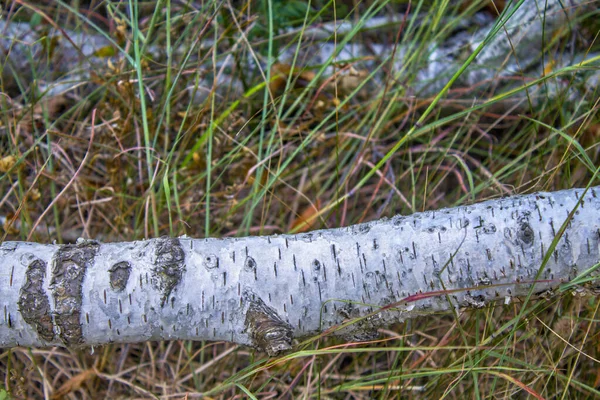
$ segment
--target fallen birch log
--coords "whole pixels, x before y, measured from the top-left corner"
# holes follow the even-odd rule
[[[0,347],[56,345],[70,347],[153,340],[225,340],[258,348],[272,355],[292,348],[294,339],[330,331],[354,341],[373,337],[379,327],[420,316],[462,307],[480,307],[497,300],[508,301],[515,296],[546,294],[594,267],[600,260],[600,188],[578,189],[503,198],[472,205],[395,217],[353,226],[300,234],[218,239],[162,238],[122,243],[103,243],[81,240],[75,244],[53,245],[9,241],[0,244]]]

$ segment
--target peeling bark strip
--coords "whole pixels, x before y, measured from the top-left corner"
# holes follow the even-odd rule
[[[291,235],[218,239],[162,238],[123,243],[81,241],[73,245],[49,245],[20,242],[7,242],[0,244],[0,347],[53,345],[68,346],[175,339],[224,340],[252,346],[274,354],[292,348],[294,339],[327,331],[353,341],[373,338],[380,326],[458,307],[483,307],[495,300],[509,301],[514,296],[546,294],[591,269],[593,277],[600,278],[600,273],[593,269],[600,261],[600,186],[589,190],[577,189],[504,198],[466,206],[395,217],[349,227]],[[592,288],[600,287],[599,281],[588,283]]]

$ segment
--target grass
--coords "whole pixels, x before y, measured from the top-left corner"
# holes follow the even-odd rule
[[[85,2],[14,2],[4,8],[5,21],[30,23],[43,50],[25,52],[26,66],[1,75],[0,112],[0,216],[6,217],[2,239],[69,242],[80,236],[110,241],[183,234],[195,237],[269,234],[343,226],[388,216],[457,205],[502,195],[598,184],[600,123],[597,90],[585,88],[585,74],[598,70],[599,28],[594,5],[544,40],[544,74],[522,78],[518,72],[485,89],[459,86],[472,63],[512,23],[509,6],[481,45],[462,55],[459,68],[443,76],[443,89],[428,94],[420,79],[430,49],[426,43],[451,43],[461,29],[458,25],[485,7],[491,19],[495,5],[487,1],[319,1],[306,8],[302,2],[262,1],[151,2],[94,0]],[[193,398],[473,398],[598,398],[600,375],[596,298],[572,288],[544,301],[519,301],[445,315],[433,315],[382,330],[380,339],[364,343],[348,343],[329,337],[310,338],[289,354],[274,358],[226,343],[176,341],[111,345],[77,351],[61,349],[8,349],[0,351],[0,398]],[[77,60],[76,68],[93,74],[71,74],[75,89],[50,99],[42,97],[43,82],[57,79],[58,41],[64,41],[56,27],[104,38],[109,44]],[[318,62],[305,60],[328,41],[310,38],[310,27],[335,20],[352,22],[349,30],[328,38],[339,46],[387,43],[389,50],[379,57],[359,57],[340,64],[335,50]],[[408,10],[406,21],[370,34],[360,30],[371,17]],[[562,64],[575,50],[592,55],[585,63]],[[536,96],[560,81],[562,90],[541,100]],[[403,53],[403,65],[394,65],[394,55]],[[12,59],[2,64],[6,72]]]

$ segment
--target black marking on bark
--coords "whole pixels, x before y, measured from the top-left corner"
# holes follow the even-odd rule
[[[540,223],[541,222],[543,218],[542,215],[541,211],[539,207],[539,204],[536,203],[535,207],[538,213],[539,219]]]
[[[517,236],[521,243],[529,248],[533,244],[535,235],[533,230],[529,224],[529,223],[525,221],[521,221],[518,228]]]
[[[556,232],[554,226],[552,218],[550,221],[550,224],[552,231],[553,236],[556,236]]]
[[[277,313],[275,309],[267,305],[261,298],[250,291],[244,291],[244,300],[249,303],[244,326],[244,332],[247,332],[252,341],[251,345],[261,351],[266,351],[269,356],[275,356],[280,353],[291,349],[293,336],[292,326],[283,320]]]
[[[250,272],[254,271],[255,275],[256,274],[257,264],[255,260],[252,257],[248,256],[247,256],[244,263],[244,269],[246,272]]]
[[[110,283],[111,289],[119,292],[123,291],[126,287],[131,271],[131,267],[130,263],[126,261],[122,261],[113,265],[109,270],[110,276]]]
[[[151,280],[153,287],[161,292],[161,307],[164,307],[175,287],[181,282],[183,274],[185,270],[185,255],[180,240],[176,238],[171,238],[165,237],[156,240],[155,255],[156,258],[154,262],[155,266],[152,269],[152,275]]]
[[[589,238],[586,239],[587,243],[587,251],[588,255],[591,254],[591,248],[589,240]]]
[[[319,272],[321,268],[321,264],[319,260],[318,259],[314,259],[312,263],[313,270],[318,273]]]
[[[43,261],[39,259],[35,259],[27,266],[26,276],[26,280],[20,291],[18,303],[20,313],[24,320],[30,325],[34,327],[40,337],[44,340],[49,342],[53,340],[55,336],[53,330],[53,326],[49,300],[43,287],[47,264]]]
[[[497,230],[496,227],[493,223],[489,223],[487,224],[483,224],[481,228],[482,232],[485,234],[495,234]]]
[[[400,215],[397,215],[392,218],[392,223],[395,227],[399,227],[402,223],[404,221],[404,217]]]
[[[83,344],[81,317],[82,291],[82,284],[88,267],[92,266],[99,247],[99,243],[92,241],[84,241],[74,244],[60,246],[53,261],[52,275],[50,286],[55,303],[54,320],[59,336],[67,348]]]
[[[540,243],[541,259],[544,259],[544,243]]]
[[[219,259],[216,255],[212,254],[211,254],[209,255],[208,255],[204,258],[203,263],[204,268],[208,270],[217,269],[219,268]]]

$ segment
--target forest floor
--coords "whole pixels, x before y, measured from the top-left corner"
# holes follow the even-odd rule
[[[507,18],[491,36],[502,38],[517,55],[528,39],[512,37],[510,9],[503,1],[315,1],[310,5],[298,0],[222,1],[18,1],[3,5],[0,38],[6,59],[0,63],[0,197],[1,239],[69,243],[80,237],[115,242],[162,236],[220,237],[296,232],[349,225],[385,217],[459,205],[512,194],[587,186],[600,164],[600,128],[598,80],[599,58],[588,58],[600,51],[600,2],[593,0],[577,6],[566,22],[542,31],[534,62],[522,60],[523,71],[508,70],[509,53],[495,61],[496,78],[469,85],[462,68],[471,64],[475,48],[447,54],[448,76],[433,67],[430,44],[444,43],[446,48],[461,49],[459,40]],[[349,343],[325,336],[276,359],[230,343],[177,341],[110,345],[92,349],[0,349],[0,400],[10,398],[250,398],[405,399],[466,398],[600,398],[600,349],[597,298],[570,293],[520,307],[519,301],[445,315],[433,315],[380,331],[381,339],[365,343]],[[361,25],[392,14],[396,21],[366,30]],[[10,25],[27,29],[30,36],[9,36]],[[338,33],[323,28],[340,23]],[[91,51],[79,45],[81,38],[91,46]]]

